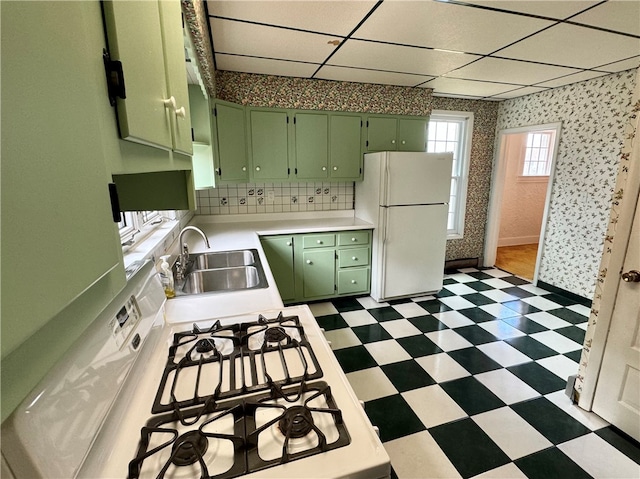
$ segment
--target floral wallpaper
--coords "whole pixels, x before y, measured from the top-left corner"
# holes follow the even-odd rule
[[[562,121],[562,127],[551,200],[543,245],[544,249],[539,272],[539,280],[586,298],[593,298],[600,259],[603,252],[608,219],[626,128],[632,105],[632,94],[635,84],[635,70],[623,72],[523,97],[501,102],[498,111],[497,130]]]
[[[215,68],[213,62],[213,55],[209,38],[208,22],[206,18],[205,8],[202,0],[182,0],[181,3],[183,12],[190,36],[195,49],[199,71],[207,93],[212,99],[216,96],[215,73]]]
[[[632,107],[623,126],[623,134],[624,144],[619,155],[619,163],[613,198],[610,210],[608,224],[604,241],[605,246],[600,262],[591,311],[580,361],[579,369],[574,387],[578,393],[582,393],[584,384],[585,374],[588,364],[599,315],[604,287],[608,277],[612,280],[616,280],[618,272],[614,271],[612,275],[608,276],[608,272],[612,251],[615,245],[616,231],[622,204],[626,199],[625,192],[634,141],[638,141],[637,134],[640,127],[640,69],[628,72],[636,78],[635,90],[631,101]],[[632,201],[636,198],[630,197],[627,201]],[[640,161],[636,156],[635,161]]]
[[[446,260],[473,258],[482,258],[484,250],[484,241],[491,180],[494,143],[499,102],[439,97],[434,96],[432,100],[432,110],[443,110],[473,112],[474,116],[469,172],[469,178],[465,216],[464,237],[460,239],[448,240],[446,248]]]

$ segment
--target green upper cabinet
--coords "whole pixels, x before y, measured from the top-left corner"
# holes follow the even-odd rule
[[[2,2],[1,28],[2,110],[1,154],[2,158],[1,192],[2,264],[2,357],[13,350],[99,279],[121,263],[121,251],[117,227],[112,218],[108,187],[110,180],[105,144],[119,141],[105,132],[102,120],[109,117],[110,108],[103,95],[107,87],[101,54],[104,43],[100,2],[76,2]],[[122,269],[120,283],[112,285],[115,291],[124,284],[125,277]]]
[[[363,125],[362,116],[355,114],[344,114],[332,113],[329,118],[330,120],[330,153],[329,151],[330,163],[329,167],[331,179],[342,180],[353,180],[357,181],[362,179],[362,163],[363,159],[362,150],[362,130]]]
[[[237,104],[216,99],[213,103],[214,109],[213,124],[214,148],[217,152],[217,165],[216,172],[221,182],[246,182],[249,178],[245,118],[245,108]]]
[[[102,3],[111,59],[122,62],[126,99],[117,98],[118,120],[122,138],[128,140],[190,155],[192,151],[186,74],[184,68],[184,51],[180,4],[179,0],[143,1],[116,1],[108,0]]]
[[[288,111],[265,108],[247,108],[247,123],[249,131],[249,155],[251,162],[251,176],[253,180],[258,181],[264,180],[269,181],[285,181],[289,179],[289,135],[288,128],[289,118]]]
[[[426,144],[428,119],[424,117],[396,116],[369,116],[367,119],[367,132],[366,151],[370,152],[377,151],[426,151]]]
[[[306,180],[326,179],[329,174],[328,170],[329,146],[329,114],[321,112],[297,112],[294,116],[294,122],[295,134],[294,138],[295,144],[295,157],[296,161],[295,172],[296,178]]]

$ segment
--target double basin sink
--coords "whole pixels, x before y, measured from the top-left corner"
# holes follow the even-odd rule
[[[176,281],[176,295],[189,295],[207,293],[235,291],[265,288],[268,286],[258,251],[253,249],[208,253],[190,254],[184,281]]]

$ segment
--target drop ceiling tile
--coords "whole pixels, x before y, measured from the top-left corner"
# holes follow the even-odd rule
[[[375,4],[375,1],[276,1],[207,1],[209,15],[219,16],[290,27],[306,30],[344,36],[348,35]]]
[[[503,46],[552,24],[552,21],[470,7],[446,2],[416,1],[385,1],[355,33],[353,37],[376,40],[472,53],[487,54]]]
[[[446,95],[452,94],[463,95],[476,96],[480,97],[496,95],[518,88],[518,85],[512,85],[492,83],[468,80],[441,77],[424,84],[425,87],[434,89],[434,93]]]
[[[406,86],[415,86],[433,78],[432,76],[413,75],[400,73],[379,71],[326,65],[321,68],[314,78],[341,81]]]
[[[318,64],[304,63],[292,61],[286,61],[260,58],[221,54],[215,54],[217,70],[237,71],[240,72],[283,76],[310,77],[318,67]]]
[[[334,40],[334,37],[246,23],[212,18],[210,23],[213,39],[214,52],[245,55],[269,58],[322,63],[333,51],[337,47],[327,42]]]
[[[331,65],[366,68],[396,72],[411,73],[433,76],[439,76],[474,60],[479,57],[467,54],[401,46],[355,40],[349,40],[336,53],[330,60]]]
[[[541,92],[549,89],[545,88],[533,87],[525,87],[519,89],[504,93],[495,95],[491,98],[498,99],[507,99],[519,97]]]
[[[534,15],[542,16],[557,19],[564,19],[598,3],[598,1],[579,1],[571,0],[567,1],[555,0],[520,0],[516,1],[498,0],[466,0],[470,3],[478,5]]]
[[[572,22],[590,25],[635,35],[640,35],[640,2],[625,0],[611,0],[594,8],[571,19]]]
[[[608,73],[591,71],[585,71],[578,73],[574,74],[548,81],[539,83],[535,86],[555,88],[566,85],[591,79],[599,77],[599,76],[608,75]]]
[[[496,58],[487,57],[447,74],[448,77],[499,82],[524,85],[528,85],[555,78],[572,73],[578,72],[578,70],[519,61],[508,60]]]
[[[635,57],[619,62],[612,63],[598,67],[598,69],[609,72],[618,72],[636,68],[640,67],[640,56],[635,56]]]
[[[568,24],[560,24],[497,52],[498,56],[546,63],[571,67],[592,68],[605,63],[624,59],[640,54],[640,39]]]

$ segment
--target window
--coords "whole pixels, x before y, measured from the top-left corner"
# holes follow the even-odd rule
[[[131,246],[136,242],[146,236],[164,221],[164,217],[160,211],[141,211],[137,212],[122,212],[122,218],[118,225],[122,246]]]
[[[526,143],[521,176],[549,176],[550,171],[555,133],[554,131],[541,131],[537,132],[528,133]]]
[[[471,136],[473,128],[473,113],[463,112],[433,111],[428,126],[427,152],[453,152],[453,159],[452,178],[447,227],[448,233],[448,238],[463,238],[464,221],[471,141]]]

